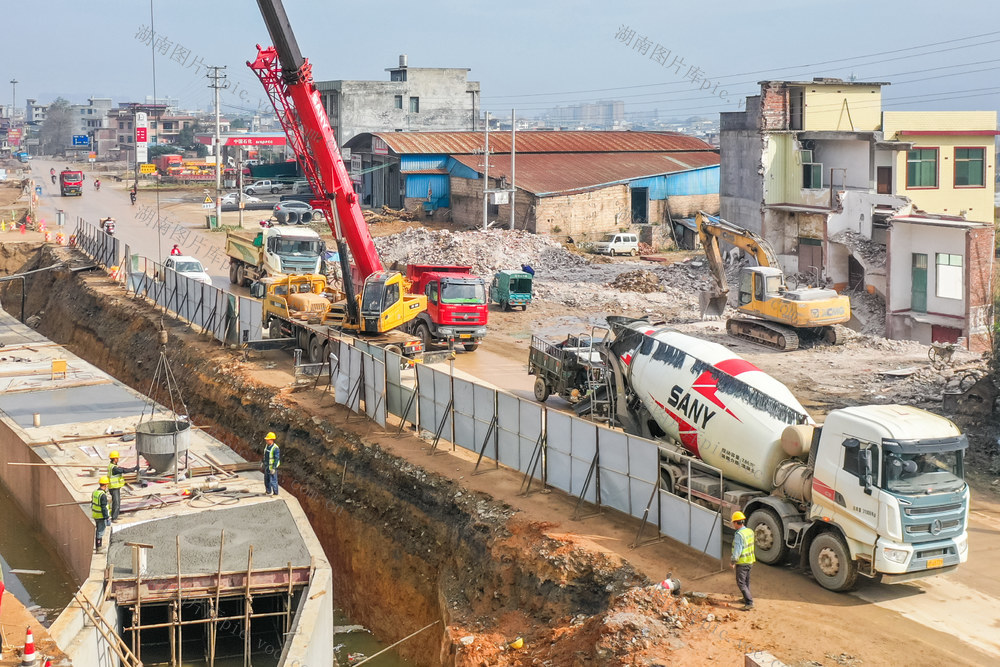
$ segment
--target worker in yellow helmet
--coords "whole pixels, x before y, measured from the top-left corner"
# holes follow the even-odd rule
[[[732,516],[731,521],[736,532],[734,536],[731,560],[731,566],[735,571],[737,586],[743,596],[744,610],[748,611],[754,609],[754,603],[750,588],[750,575],[752,566],[755,561],[755,532],[746,526],[746,516],[740,511],[736,511]]]
[[[274,432],[268,432],[265,437],[265,445],[263,459],[261,463],[265,486],[265,494],[278,496],[278,492],[277,469],[280,465],[280,450],[276,442],[276,436]]]
[[[109,483],[108,487],[110,492],[111,500],[111,513],[109,523],[113,523],[118,520],[120,508],[121,490],[125,483],[124,474],[139,471],[139,465],[130,468],[118,466],[120,455],[118,451],[111,451],[109,454],[108,475]]]
[[[110,516],[107,491],[109,483],[108,476],[102,476],[99,480],[99,488],[92,493],[92,500],[91,505],[92,517],[96,522],[95,545],[95,551],[100,551],[103,545],[103,536],[107,525],[110,521]]]

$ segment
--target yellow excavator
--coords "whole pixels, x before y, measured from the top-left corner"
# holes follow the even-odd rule
[[[736,310],[746,316],[727,319],[727,331],[730,335],[784,351],[791,351],[799,346],[800,337],[819,338],[830,344],[843,343],[842,331],[836,325],[846,323],[851,317],[849,298],[831,289],[809,287],[789,290],[773,249],[765,239],[754,232],[714,216],[699,211],[696,220],[700,240],[705,252],[715,284],[713,288],[699,293],[702,316],[722,316],[728,301],[729,289],[719,241],[725,241],[739,248],[754,258],[758,265],[741,269]]]

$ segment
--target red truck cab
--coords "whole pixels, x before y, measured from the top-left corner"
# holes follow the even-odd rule
[[[84,178],[83,171],[65,169],[59,174],[60,196],[81,196],[83,190],[82,186]]]
[[[435,344],[447,345],[450,340],[463,345],[466,351],[475,351],[486,334],[488,318],[488,307],[485,281],[481,277],[471,275],[471,266],[411,264],[407,266],[407,280],[411,294],[422,294],[427,296],[427,310],[406,325],[409,331],[423,340],[425,349]]]

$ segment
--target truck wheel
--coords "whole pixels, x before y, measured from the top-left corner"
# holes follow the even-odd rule
[[[271,194],[277,194],[279,191],[280,190],[276,187],[272,187],[270,190]]]
[[[238,284],[238,275],[237,271],[238,267],[238,263],[232,262],[231,261],[229,269],[229,277],[231,284],[236,285]]]
[[[298,348],[302,350],[304,355],[308,358],[309,350],[309,340],[310,334],[308,330],[300,329],[296,336]]]
[[[320,336],[313,335],[309,342],[308,354],[310,363],[321,363],[323,360],[323,341],[318,337]]]
[[[271,339],[277,339],[282,337],[281,332],[281,325],[280,320],[276,318],[272,318],[269,323],[268,330],[268,337]]]
[[[472,343],[463,343],[465,352],[474,352],[480,347],[480,342],[476,341],[478,342]]]
[[[612,247],[609,251],[609,255],[612,257],[614,257],[616,256],[616,252]]]
[[[533,390],[535,398],[540,402],[544,403],[547,399],[551,392],[544,379],[540,377],[536,377]]]
[[[747,521],[747,527],[755,532],[755,552],[757,560],[770,565],[781,564],[787,555],[788,551],[784,538],[781,522],[774,512],[768,509],[757,509],[751,513]]]
[[[424,349],[428,350],[434,342],[434,340],[431,334],[429,326],[425,322],[420,322],[415,326],[414,333],[422,341]]]
[[[242,263],[237,266],[236,271],[236,284],[241,287],[246,286],[246,282],[245,269]]]
[[[851,559],[849,549],[840,536],[836,533],[828,531],[817,535],[811,543],[809,551],[809,562],[812,573],[818,583],[826,589],[836,592],[845,592],[854,588],[857,578],[857,566]]]
[[[502,301],[501,304],[502,309],[506,312],[510,312],[512,308],[510,304],[506,301]]]

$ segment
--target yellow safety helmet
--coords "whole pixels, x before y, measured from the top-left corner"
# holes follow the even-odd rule
[[[99,480],[99,484],[102,485],[107,485],[111,482],[107,476],[101,476]]]
[[[740,511],[737,511],[732,514],[731,520],[733,523],[737,522],[741,522],[746,520],[746,516]]]
[[[112,459],[116,459],[120,458],[119,452],[116,450],[114,450],[109,453],[109,458]]]
[[[524,645],[524,641],[522,637],[518,637],[508,644],[509,647],[513,649],[521,649]]]
[[[275,440],[276,436],[274,432],[268,432],[264,439],[267,440]]]

